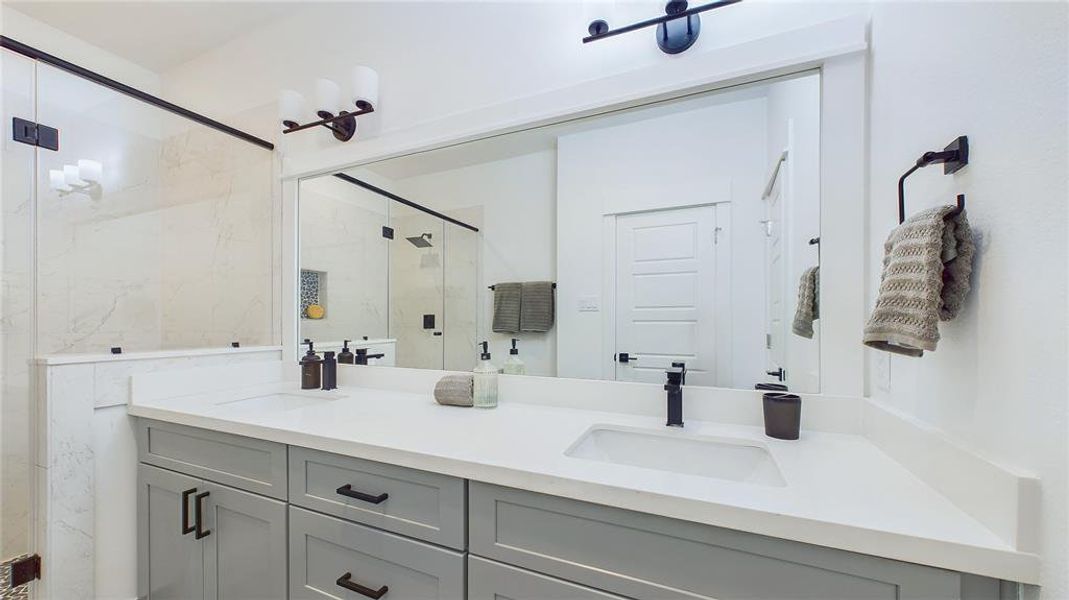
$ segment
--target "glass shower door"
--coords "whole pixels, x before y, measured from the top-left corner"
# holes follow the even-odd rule
[[[16,117],[36,122],[35,61],[7,51],[0,51],[2,121],[4,125],[0,207],[0,563],[33,551],[35,496],[34,474],[33,379],[31,375],[31,358],[33,354],[33,250],[35,169],[38,151],[35,147],[12,141],[12,119]]]
[[[396,340],[396,367],[428,369],[442,369],[445,338],[444,282],[445,244],[443,223],[439,218],[395,202],[390,208],[390,221],[395,233],[390,249],[390,316],[389,321],[390,337]]]
[[[476,348],[478,332],[477,328],[478,318],[477,309],[480,294],[490,294],[489,289],[478,290],[479,234],[469,229],[450,223],[444,223],[445,240],[444,309],[444,370],[469,371],[475,366],[477,355]],[[507,357],[494,355],[495,364],[501,365]]]

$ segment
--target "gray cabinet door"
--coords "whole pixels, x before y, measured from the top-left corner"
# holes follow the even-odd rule
[[[468,591],[467,600],[625,600],[622,597],[510,566],[472,556],[468,558]]]
[[[204,543],[195,539],[193,533],[183,531],[183,500],[188,508],[187,524],[192,524],[193,515],[192,506],[194,493],[202,490],[204,483],[199,479],[142,464],[139,468],[138,527],[139,545],[139,597],[154,600],[190,600],[204,597]]]
[[[203,528],[210,532],[203,540],[205,547],[204,575],[206,592],[205,597],[209,600],[261,600],[286,598],[287,578],[286,536],[287,532],[286,503],[217,484],[206,483],[203,490],[210,494],[204,500]]]
[[[464,596],[464,554],[291,506],[290,511],[290,596],[292,600],[321,599],[365,600],[380,593],[385,600],[462,600]]]

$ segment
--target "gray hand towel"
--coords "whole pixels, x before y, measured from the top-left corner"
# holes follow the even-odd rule
[[[499,333],[516,333],[520,331],[522,288],[521,284],[517,282],[497,283],[494,287],[494,311],[491,331]]]
[[[925,350],[934,351],[939,340],[938,321],[949,321],[957,315],[969,290],[975,247],[965,211],[956,214],[956,206],[944,206],[917,213],[892,231],[885,243],[884,269],[875,308],[864,330],[864,343],[871,347],[918,358]]]
[[[436,383],[434,394],[435,400],[441,405],[462,406],[468,407],[473,406],[473,376],[462,374],[446,375]]]
[[[792,325],[792,332],[799,336],[812,339],[814,333],[813,321],[819,318],[819,265],[806,270],[800,278],[796,311]]]
[[[523,282],[522,287],[522,297],[520,317],[520,330],[526,332],[547,332],[553,327],[555,316],[555,303],[553,283],[546,281],[538,282]]]

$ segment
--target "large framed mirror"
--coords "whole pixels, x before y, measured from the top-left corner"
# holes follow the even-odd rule
[[[749,389],[760,383],[778,383],[798,392],[821,392],[820,248],[821,228],[821,73],[813,71],[657,102],[365,164],[298,181],[299,338],[313,340],[318,348],[365,347],[380,365],[469,371],[478,359],[476,344],[486,340],[498,366],[520,358],[528,375],[661,383],[673,362],[686,364],[688,384]]]

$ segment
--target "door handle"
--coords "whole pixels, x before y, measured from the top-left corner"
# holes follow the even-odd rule
[[[638,357],[630,356],[630,354],[625,352],[617,353],[617,361],[620,363],[626,364],[630,362],[638,361]]]
[[[195,528],[189,524],[189,496],[197,491],[197,488],[192,488],[181,492],[181,532],[183,536],[194,531]]]
[[[336,580],[337,585],[346,589],[376,600],[383,597],[389,590],[388,586],[384,585],[377,590],[366,587],[352,581],[352,574],[347,572]]]
[[[351,484],[346,484],[336,489],[337,494],[356,499],[373,504],[380,504],[389,498],[388,492],[375,495],[368,494],[353,490]]]
[[[194,516],[194,521],[195,539],[199,540],[211,534],[211,530],[206,530],[202,529],[203,521],[203,500],[210,495],[210,492],[206,491],[195,495],[194,498],[195,503]]]
[[[776,370],[772,371],[773,370],[766,371],[766,374],[775,377],[780,381],[783,381],[785,378],[785,373],[782,367],[781,367]]]

